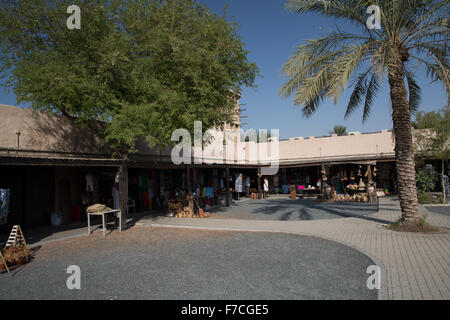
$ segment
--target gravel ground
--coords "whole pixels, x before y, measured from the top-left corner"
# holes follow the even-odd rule
[[[122,233],[114,232],[103,239],[101,233],[48,244],[38,249],[32,262],[13,271],[14,278],[10,279],[6,273],[0,274],[0,299],[173,299],[177,300],[192,299],[263,299],[377,299],[377,292],[366,289],[367,267],[375,263],[358,251],[337,243],[316,238],[284,234],[204,231],[181,229],[149,228],[134,227]],[[78,265],[81,269],[81,290],[67,290],[66,281],[69,276],[65,271],[69,265]]]
[[[212,211],[213,214],[211,218],[224,219],[228,218],[232,219],[261,220],[275,220],[288,221],[311,220],[334,219],[356,216],[366,216],[377,212],[377,204],[357,203],[334,203],[318,202],[314,200],[307,200],[299,199],[293,200],[285,198],[270,198],[266,200],[247,200],[231,207],[223,207]]]

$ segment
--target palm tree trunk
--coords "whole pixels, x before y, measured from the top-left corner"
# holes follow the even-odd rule
[[[416,189],[416,176],[413,147],[411,119],[411,114],[407,97],[407,92],[404,80],[404,74],[403,63],[399,61],[396,67],[392,68],[389,77],[390,93],[392,105],[392,114],[395,136],[395,148],[396,162],[397,178],[402,216],[401,223],[415,223],[419,221],[418,205],[418,201]]]

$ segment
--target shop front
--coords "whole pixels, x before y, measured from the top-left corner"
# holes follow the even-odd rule
[[[109,166],[53,166],[4,165],[0,167],[0,189],[9,190],[10,194],[9,208],[5,223],[0,227],[2,233],[6,232],[14,225],[20,225],[24,228],[33,228],[50,225],[57,226],[65,226],[86,222],[86,208],[96,203],[103,203],[112,208],[119,208],[118,197],[117,167]]]
[[[353,161],[351,162],[342,162],[311,165],[292,166],[281,168],[276,176],[271,177],[274,193],[288,194],[293,190],[301,197],[309,197],[316,198],[322,194],[325,188],[329,188],[329,192],[334,195],[347,195],[361,197],[365,199],[362,195],[367,193],[367,186],[372,186],[380,193],[388,194],[397,192],[395,181],[395,163],[392,161]]]

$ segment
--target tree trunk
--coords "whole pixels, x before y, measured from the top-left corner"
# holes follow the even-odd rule
[[[445,162],[446,161],[442,160],[442,168],[441,173],[442,189],[442,194],[443,202],[445,205],[446,201],[446,192],[444,176],[445,174]]]
[[[401,223],[415,223],[419,221],[418,202],[416,187],[416,176],[413,146],[411,119],[411,115],[404,78],[404,73],[403,64],[400,60],[397,65],[390,70],[389,77],[390,93],[392,105],[392,115],[395,137],[395,148],[397,179],[402,216]]]
[[[127,228],[127,224],[128,206],[128,170],[127,165],[125,161],[123,161],[119,169],[119,190],[120,204],[121,214],[122,224],[122,228],[125,229]]]

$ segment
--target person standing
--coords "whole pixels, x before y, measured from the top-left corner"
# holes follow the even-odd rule
[[[322,186],[322,182],[321,179],[318,179],[316,183],[316,188],[317,190],[321,190]]]
[[[269,190],[269,183],[267,178],[264,178],[264,186],[263,184],[264,192],[264,198],[268,198],[267,197]]]

